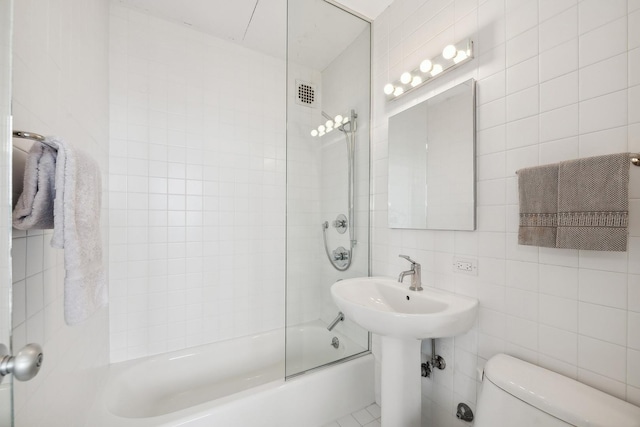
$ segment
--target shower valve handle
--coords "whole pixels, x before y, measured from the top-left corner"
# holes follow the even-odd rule
[[[334,220],[333,222],[333,226],[336,228],[345,228],[347,225],[347,221],[345,220]]]

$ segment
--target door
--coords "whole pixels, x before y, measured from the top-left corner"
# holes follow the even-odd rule
[[[11,335],[11,257],[10,253],[11,245],[11,135],[11,39],[12,17],[12,0],[0,0],[0,242],[0,343],[9,346]],[[12,389],[10,377],[6,377],[0,385],[0,427],[12,426]]]

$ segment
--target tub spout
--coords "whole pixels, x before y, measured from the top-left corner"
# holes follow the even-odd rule
[[[337,325],[337,323],[344,320],[344,314],[341,312],[339,312],[336,318],[327,326],[327,330],[330,331]]]

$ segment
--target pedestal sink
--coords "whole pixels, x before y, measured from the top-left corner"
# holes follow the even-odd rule
[[[473,326],[477,315],[478,300],[425,286],[423,291],[410,291],[407,285],[387,277],[365,277],[343,280],[335,283],[330,290],[335,303],[347,318],[374,333],[381,335],[382,360],[381,369],[382,427],[419,427],[421,423],[421,339],[451,337],[467,331]]]

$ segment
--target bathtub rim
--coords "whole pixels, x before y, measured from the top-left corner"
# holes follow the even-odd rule
[[[265,396],[270,396],[286,388],[288,384],[300,387],[305,383],[324,382],[328,381],[324,375],[331,377],[336,374],[325,368],[346,369],[355,370],[361,373],[363,369],[372,371],[366,377],[366,382],[370,382],[367,393],[370,397],[348,395],[347,399],[355,400],[350,402],[339,401],[341,405],[345,404],[349,406],[348,410],[333,414],[334,418],[325,420],[317,425],[321,425],[359,409],[365,405],[374,401],[374,382],[375,360],[371,351],[366,351],[353,356],[348,360],[342,359],[338,363],[334,363],[330,366],[325,366],[306,371],[309,375],[298,375],[288,380],[282,378],[211,401],[206,402],[165,415],[145,418],[128,418],[119,416],[111,412],[108,408],[104,398],[109,380],[105,380],[93,403],[86,420],[86,425],[97,427],[172,427],[186,425],[199,419],[207,419],[217,413],[225,412],[228,406],[236,405],[239,400],[244,399],[255,400]],[[352,363],[358,364],[351,367],[347,366]],[[356,386],[360,389],[364,384]]]

